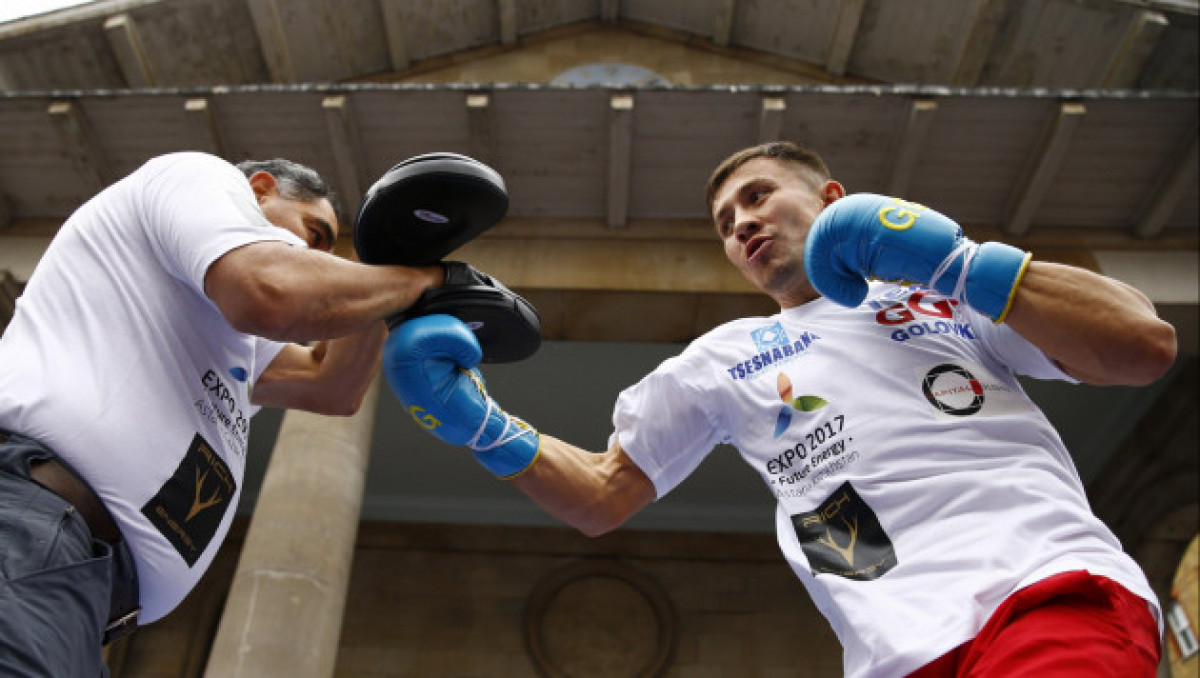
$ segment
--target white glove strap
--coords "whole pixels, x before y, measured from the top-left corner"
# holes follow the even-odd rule
[[[960,243],[936,268],[927,285],[930,290],[936,290],[936,284],[951,266],[962,256],[963,262],[951,297],[963,301],[963,297],[970,265],[979,247],[977,243],[965,238]]]
[[[486,452],[502,446],[525,435],[535,434],[535,430],[527,425],[520,425],[525,422],[518,423],[516,418],[503,412],[490,396],[486,396],[487,402],[487,411],[476,434],[465,444],[475,452]],[[489,444],[479,446],[479,440],[484,434],[493,410],[504,416],[505,420],[505,425],[497,439]],[[513,432],[509,433],[510,428],[516,428]]]

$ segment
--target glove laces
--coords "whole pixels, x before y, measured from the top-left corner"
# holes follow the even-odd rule
[[[475,434],[465,445],[476,452],[487,452],[507,444],[525,435],[536,434],[535,430],[523,421],[502,411],[493,399],[486,395],[487,411],[479,428]],[[505,419],[505,425],[497,439],[488,444],[480,445],[479,441],[484,434],[493,411],[503,415]],[[515,429],[511,434],[510,428]]]
[[[962,266],[957,278],[951,297],[965,303],[965,288],[970,266],[978,250],[979,245],[965,237],[940,264],[935,270],[926,286],[931,290],[937,291],[936,284],[961,255],[963,259]]]

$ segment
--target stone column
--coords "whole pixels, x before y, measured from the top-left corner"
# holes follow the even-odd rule
[[[348,581],[353,558],[380,383],[377,374],[358,413],[351,417],[327,417],[299,411],[286,412],[247,534],[205,673],[206,678],[326,677],[334,673]]]

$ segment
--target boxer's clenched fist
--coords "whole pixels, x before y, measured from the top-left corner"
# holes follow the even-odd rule
[[[482,376],[476,368],[482,357],[482,350],[473,332],[458,319],[448,315],[435,314],[410,320],[399,325],[390,333],[383,348],[382,367],[387,381],[405,408],[422,427],[448,443],[470,447],[478,460],[498,477],[511,478],[521,473],[535,461],[539,451],[540,437],[537,431],[521,420],[504,412],[487,393]]]
[[[962,301],[999,323],[1003,321],[1030,257],[1028,253],[1002,243],[987,242],[980,245],[965,237],[960,226],[944,215],[920,205],[890,197],[865,193],[848,196],[836,201],[822,212],[814,222],[806,243],[805,264],[810,281],[821,294],[840,304],[853,307],[861,303],[867,292],[867,279],[920,284]]]

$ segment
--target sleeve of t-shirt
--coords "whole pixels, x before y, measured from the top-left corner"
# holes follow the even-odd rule
[[[1079,380],[1066,373],[1050,358],[1044,352],[1006,324],[997,325],[990,319],[969,309],[973,316],[972,326],[976,328],[986,349],[994,358],[1017,374],[1041,380],[1058,380],[1078,384]]]
[[[695,470],[717,444],[727,440],[716,423],[716,418],[706,409],[711,400],[706,395],[701,376],[706,373],[692,366],[692,356],[686,353],[666,361],[636,384],[623,391],[618,397],[613,416],[614,431],[610,439],[610,446],[615,439],[630,458],[653,482],[657,497],[662,497],[673,489]]]
[[[210,265],[227,252],[253,242],[271,240],[306,247],[303,240],[268,221],[259,208],[252,189],[240,170],[220,158],[202,153],[189,152],[169,155],[153,161],[144,169],[150,173],[145,186],[145,225],[149,239],[164,268],[203,297],[205,275]]]

